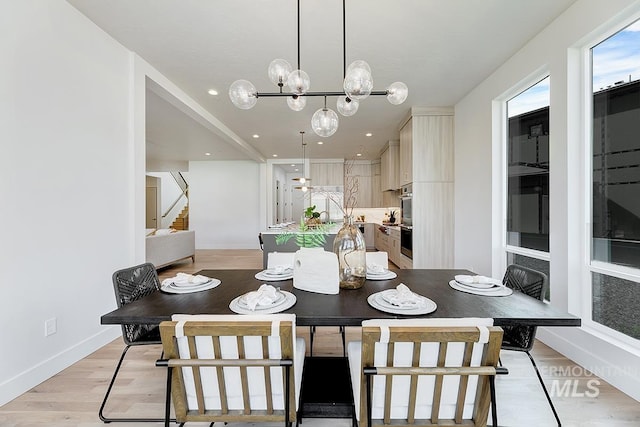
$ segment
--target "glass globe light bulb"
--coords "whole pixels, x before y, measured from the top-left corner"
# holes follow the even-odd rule
[[[306,192],[308,189],[308,187],[304,186],[302,186],[301,190],[302,192]]]
[[[359,106],[359,102],[357,100],[353,100],[344,96],[339,96],[337,102],[337,108],[340,113],[344,116],[350,116],[354,115],[357,111]]]
[[[233,104],[238,108],[247,110],[252,108],[257,102],[257,91],[254,85],[250,82],[246,80],[236,80],[231,85],[229,89],[229,96]]]
[[[362,60],[354,60],[348,67],[346,71],[348,75],[348,73],[353,70],[358,69],[364,70],[370,74],[371,74],[371,69],[369,65],[366,61]]]
[[[299,180],[300,183],[302,184],[306,183],[306,179],[303,177],[302,176]]]
[[[284,86],[286,83],[289,75],[293,69],[291,65],[287,61],[283,59],[274,59],[270,64],[268,68],[268,74],[271,81],[276,85],[280,87]]]
[[[345,93],[351,100],[361,100],[367,98],[371,93],[373,86],[373,82],[371,74],[365,70],[360,68],[356,68],[346,74],[343,86]]]
[[[393,82],[387,89],[388,95],[387,93],[387,98],[390,103],[394,105],[398,105],[403,103],[406,99],[408,95],[408,89],[407,85],[402,82]]]
[[[290,96],[292,97],[287,97],[287,103],[290,109],[294,110],[295,111],[301,111],[306,105],[306,97],[304,96]]]
[[[313,131],[318,135],[322,137],[328,137],[334,134],[337,130],[339,122],[338,116],[333,110],[325,108],[321,108],[316,111],[312,117],[311,123]]]
[[[295,94],[300,95],[305,93],[309,90],[310,84],[310,79],[306,72],[302,70],[293,70],[289,75],[287,80],[287,84],[291,92]]]

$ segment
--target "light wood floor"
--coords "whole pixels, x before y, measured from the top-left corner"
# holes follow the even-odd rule
[[[0,427],[63,426],[95,427],[104,425],[97,416],[98,409],[123,347],[122,339],[117,339],[14,400],[0,408]],[[603,381],[585,372],[570,361],[538,341],[533,352],[550,391],[555,381],[561,386],[569,380],[572,388],[567,395],[553,397],[564,426],[587,427],[604,426],[623,427],[640,426],[640,404]],[[153,365],[160,354],[160,346],[145,346],[130,349],[105,412],[107,416],[162,417],[166,371]],[[554,419],[527,356],[513,352],[502,352],[502,362],[510,371],[509,375],[497,378],[498,409],[500,425],[517,427],[540,426],[555,426]],[[172,277],[177,271],[194,272],[206,268],[262,268],[262,252],[253,250],[198,251],[195,264],[188,261],[160,271],[160,277]],[[342,353],[340,337],[336,328],[319,328],[314,343],[314,355],[338,355]],[[304,419],[302,427],[350,427],[350,419]],[[347,328],[347,340],[358,340],[359,328]],[[162,423],[127,423],[122,426],[160,426]],[[308,328],[299,328],[298,334],[308,340]],[[189,422],[188,427],[204,424]],[[574,381],[576,385],[575,392],[571,397]],[[566,371],[576,376],[565,376]]]

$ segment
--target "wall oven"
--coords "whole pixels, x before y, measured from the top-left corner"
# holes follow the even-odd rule
[[[406,185],[402,186],[401,193],[401,213],[402,217],[401,220],[401,224],[407,226],[412,226],[412,187],[410,183]]]
[[[401,213],[402,217],[400,231],[401,231],[400,248],[402,254],[412,259],[412,184],[408,184],[401,187]]]
[[[401,253],[412,260],[412,226],[408,226],[400,225],[400,239]]]

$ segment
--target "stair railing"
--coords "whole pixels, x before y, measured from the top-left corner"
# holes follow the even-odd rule
[[[178,216],[183,207],[188,206],[188,184],[183,175],[179,172],[171,172],[171,174],[179,188],[181,188],[181,192],[169,207],[162,215],[162,219],[161,221],[164,227],[165,222],[168,222],[167,227],[163,228],[167,228]],[[175,208],[182,199],[183,203],[176,212]],[[166,221],[166,219],[171,213],[170,221]]]

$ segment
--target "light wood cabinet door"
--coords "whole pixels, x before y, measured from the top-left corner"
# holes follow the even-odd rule
[[[372,195],[371,206],[375,208],[383,207],[383,193],[381,190],[380,185],[381,175],[375,175],[371,177]]]
[[[413,119],[410,119],[400,131],[400,145],[399,149],[400,153],[399,157],[400,181],[400,186],[413,182],[412,158],[413,142],[413,125],[412,123]]]
[[[381,191],[395,190],[399,189],[400,153],[400,146],[398,141],[389,141],[389,144],[386,150],[381,154]]]
[[[310,163],[310,172],[309,176],[312,180],[312,186],[340,186],[344,185],[344,163]]]
[[[400,231],[395,229],[390,229],[389,240],[389,257],[394,264],[400,266],[401,262],[400,259],[401,255],[400,244]]]

